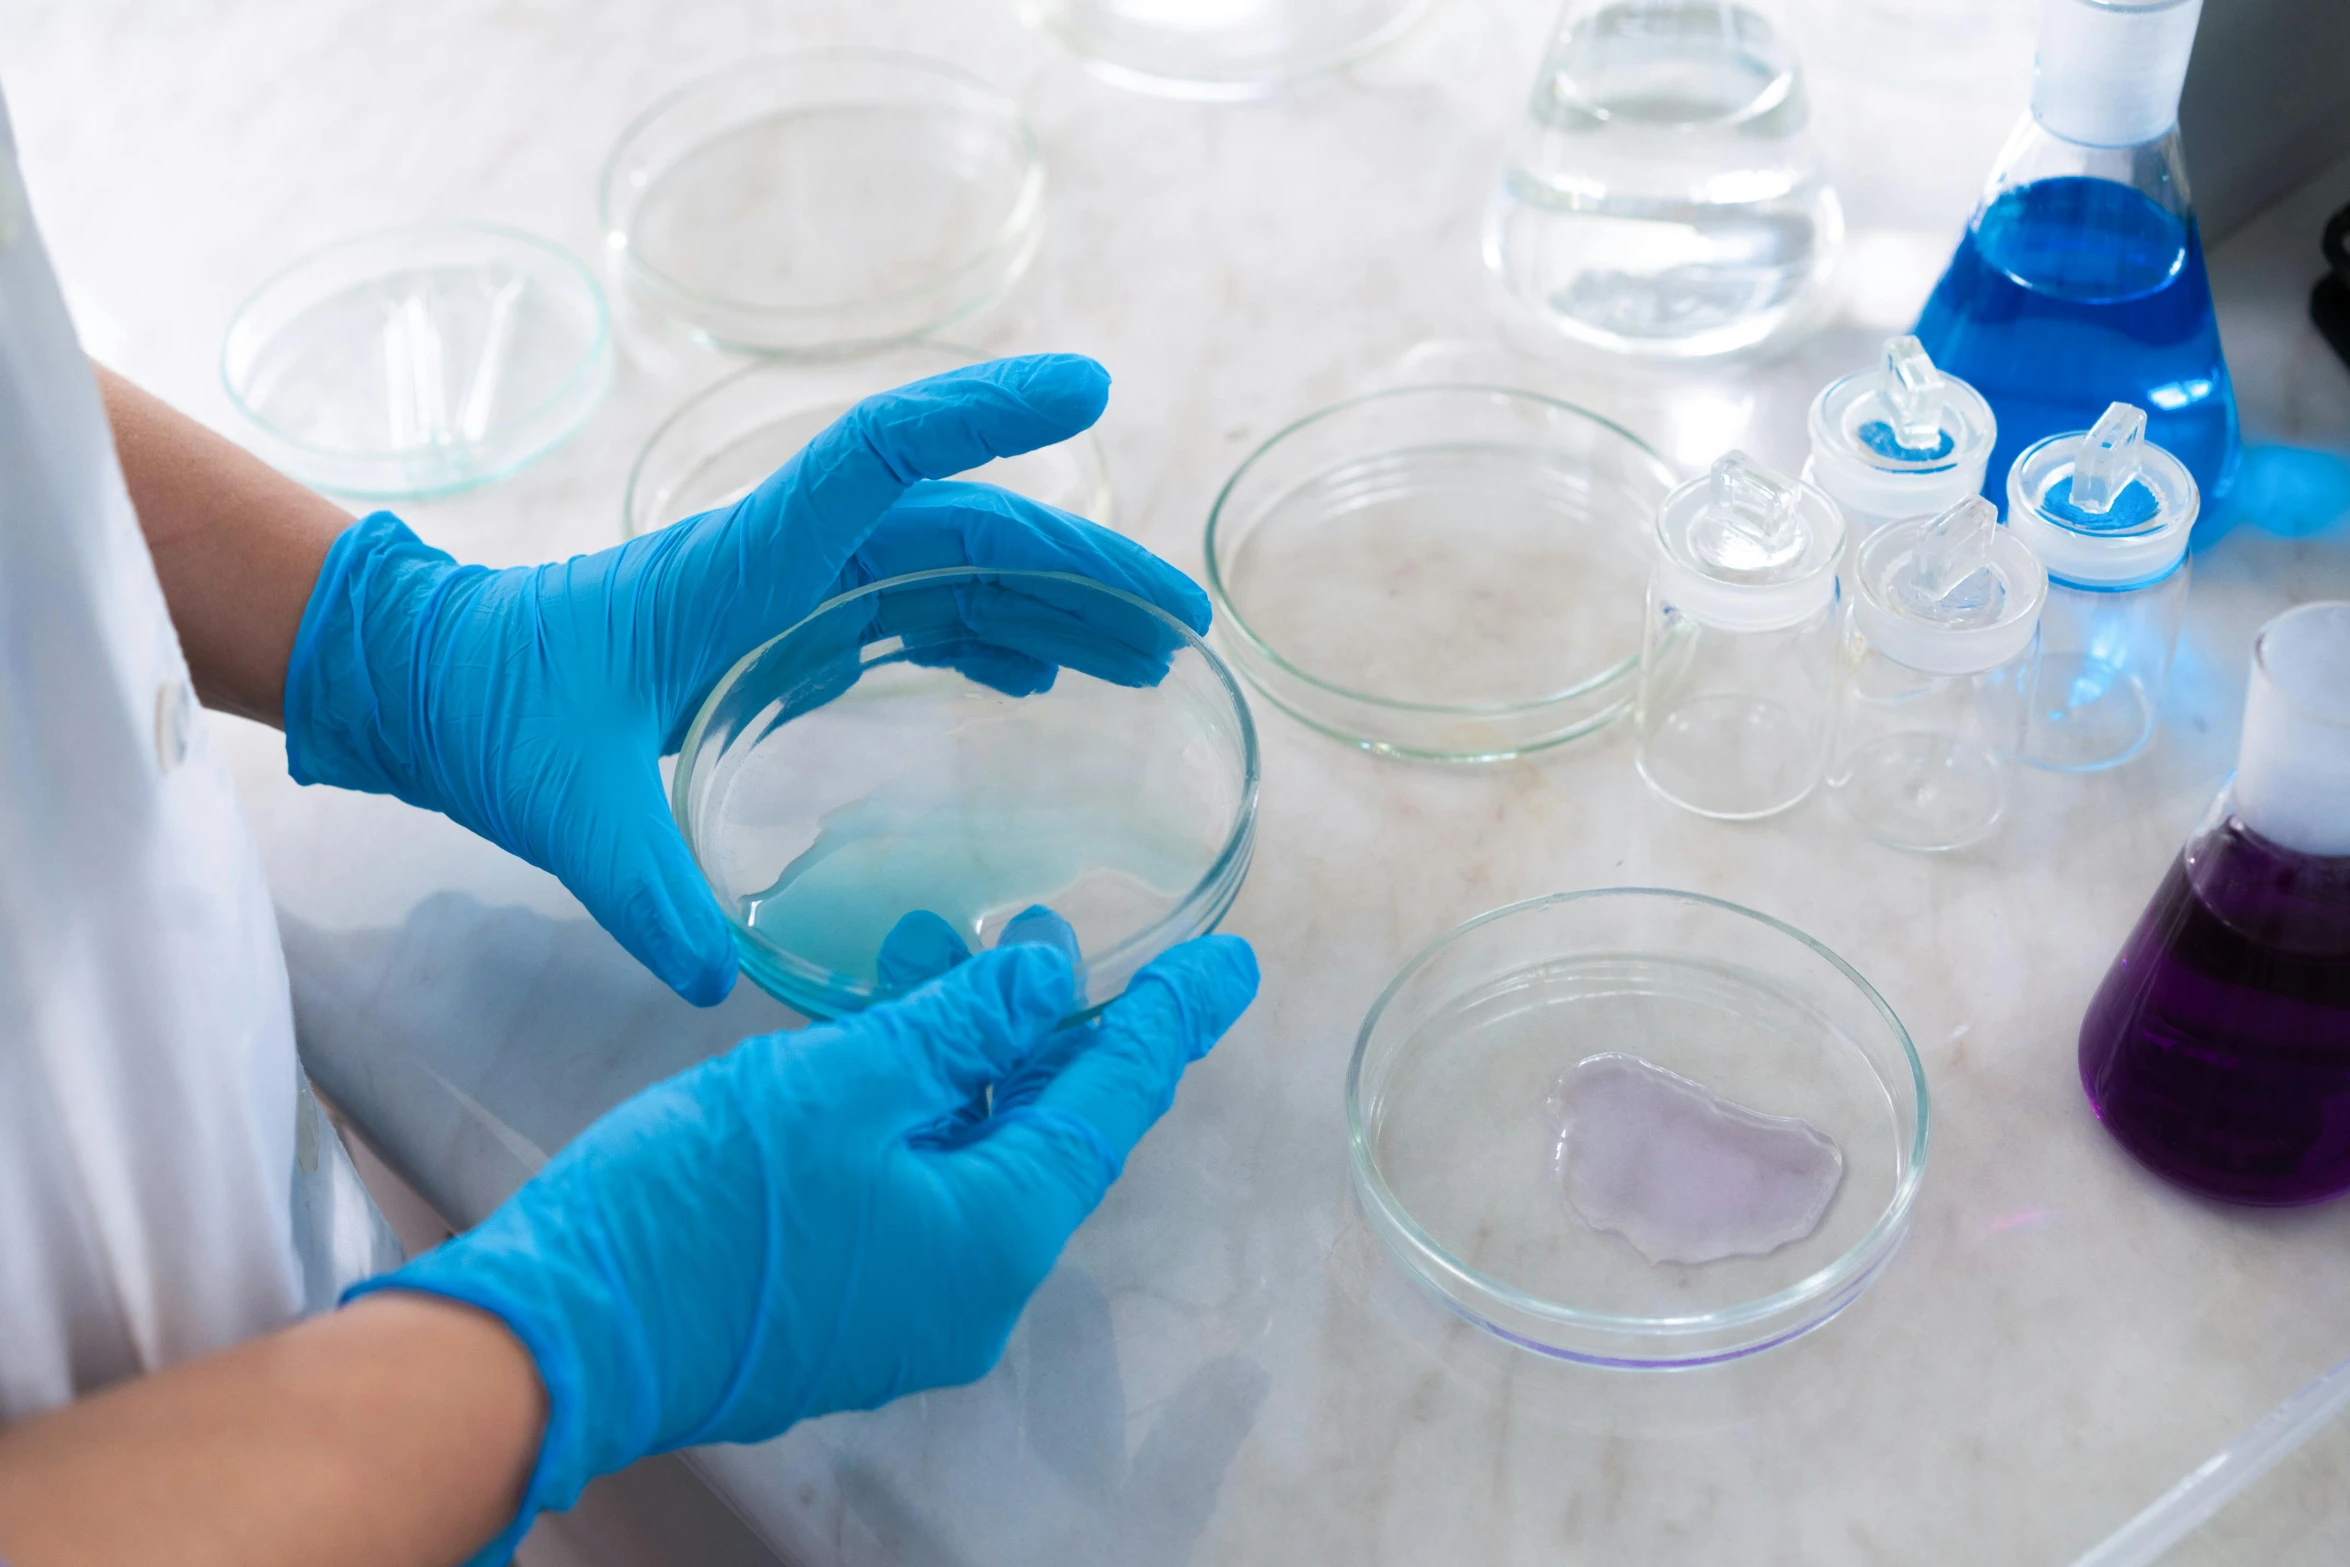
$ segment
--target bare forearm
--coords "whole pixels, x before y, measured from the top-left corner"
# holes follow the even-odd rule
[[[514,1516],[536,1455],[545,1416],[544,1393],[529,1355],[495,1318],[436,1298],[387,1292],[226,1352],[132,1382],[0,1432],[0,1557],[15,1567],[144,1567],[164,1561],[179,1567],[446,1567],[493,1537]]]
[[[349,514],[101,366],[98,376],[125,479],[200,697],[208,706],[273,723],[280,722],[285,673],[304,608],[333,538],[351,521]]]

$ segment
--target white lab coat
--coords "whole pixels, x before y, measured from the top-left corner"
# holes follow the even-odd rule
[[[31,218],[0,102],[0,1423],[287,1322],[398,1254],[299,1074],[285,969],[269,894],[227,770],[209,734],[120,474],[103,408]]]

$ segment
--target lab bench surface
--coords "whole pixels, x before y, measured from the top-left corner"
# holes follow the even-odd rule
[[[2223,1210],[2150,1180],[2097,1129],[2076,1082],[2073,1036],[2092,987],[2231,763],[2251,630],[2291,601],[2350,594],[2350,518],[2323,526],[2281,445],[2350,452],[2350,379],[2303,317],[2321,212],[2350,196],[2346,167],[2231,236],[2211,260],[2252,454],[2236,523],[2198,550],[2189,621],[2159,739],[2138,763],[2097,777],[2026,776],[2009,826],[1976,850],[1918,859],[1861,841],[1823,800],[1760,827],[1679,815],[1642,791],[1620,732],[1523,763],[1470,770],[1393,765],[1338,746],[1257,703],[1265,756],[1257,865],[1228,922],[1263,955],[1262,999],[1206,1061],[1034,1301],[991,1376],[695,1460],[788,1560],[844,1564],[1448,1562],[2067,1562],[2350,1346],[2350,1203],[2277,1214]],[[1036,266],[1007,302],[959,333],[983,348],[1085,350],[1118,376],[1104,427],[1122,527],[1195,572],[1207,506],[1238,459],[1293,417],[1415,365],[1496,362],[1477,223],[1551,6],[1458,0],[1359,77],[1253,107],[1171,103],[1105,86],[991,0],[627,3],[58,3],[0,11],[0,58],[30,189],[92,352],[227,430],[215,363],[227,315],[254,282],[327,238],[428,216],[509,221],[597,257],[594,183],[620,127],[667,87],[747,54],[836,41],[908,45],[968,65],[1019,96],[1050,160],[1050,231]],[[1827,1329],[1738,1365],[1674,1376],[1607,1373],[1537,1360],[1444,1315],[1394,1273],[1349,1190],[1340,1080],[1365,1008],[1408,955],[1468,915],[1541,892],[1611,884],[1683,886],[1760,908],[1827,942],[1881,989],[1915,1037],[1933,1090],[1932,1154],[1911,1236],[1874,1288]],[[273,733],[219,718],[276,889],[305,1056],[318,1080],[445,1216],[477,1220],[597,1114],[648,1083],[792,1017],[750,989],[698,1013],[639,971],[552,881],[442,820],[385,799],[292,785]],[[2032,10],[2003,2],[1951,34],[1851,33],[1847,5],[1814,0],[1798,13],[1821,130],[1853,227],[1844,315],[1791,356],[1668,380],[1528,363],[1518,375],[1619,418],[1688,469],[1733,443],[1793,468],[1809,395],[1909,323],[2028,89]],[[725,366],[626,319],[614,394],[567,447],[508,483],[404,512],[429,540],[496,564],[616,543],[628,464],[662,415]],[[2350,1475],[2316,1473],[2299,1502],[2339,1560]]]

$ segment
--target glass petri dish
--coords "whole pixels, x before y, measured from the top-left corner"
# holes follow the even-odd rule
[[[1251,860],[1258,781],[1257,741],[1246,703],[1222,662],[1182,624],[1147,602],[1080,576],[963,568],[908,574],[837,597],[741,660],[708,697],[684,740],[671,786],[674,817],[733,927],[743,970],[767,992],[813,1018],[832,1018],[899,994],[931,971],[908,972],[903,937],[944,920],[971,952],[998,944],[1021,913],[1040,904],[1065,919],[1078,947],[1082,1017],[1115,997],[1141,965],[1173,944],[1214,929],[1236,895]]]
[[[1310,77],[1345,67],[1395,40],[1426,11],[1430,0],[1021,0],[1017,8],[1025,21],[1059,39],[1102,78],[1136,90],[1192,99],[1231,100],[1266,96]]]
[[[1041,236],[1046,176],[1039,148],[1009,97],[955,67],[909,54],[867,49],[825,49],[746,62],[687,85],[651,107],[624,132],[602,175],[600,211],[608,246],[631,294],[715,346],[755,352],[841,353],[916,336],[962,316],[999,295],[1029,265]]]
[[[630,538],[741,498],[862,398],[920,379],[984,361],[989,355],[950,345],[919,342],[850,361],[762,360],[726,377],[689,400],[654,432],[631,470],[623,501],[623,530]],[[1096,437],[1088,430],[1068,441],[1017,456],[997,459],[959,477],[995,484],[1106,525],[1112,519],[1112,498],[1105,461]]]
[[[1217,639],[1239,671],[1282,709],[1320,730],[1383,755],[1450,761],[1493,761],[1585,736],[1627,710],[1637,682],[1651,519],[1676,477],[1664,459],[1626,431],[1580,408],[1529,392],[1479,385],[1426,385],[1382,390],[1312,415],[1274,436],[1243,463],[1218,497],[1206,528],[1207,584],[1217,612]]]
[[[1928,1095],[1921,1065],[1905,1029],[1873,987],[1825,947],[1780,922],[1720,900],[1664,889],[1616,888],[1558,895],[1504,907],[1457,928],[1410,962],[1368,1013],[1348,1070],[1345,1094],[1353,1180],[1369,1223],[1404,1269],[1460,1314],[1519,1346],[1559,1358],[1622,1367],[1702,1366],[1758,1352],[1825,1323],[1865,1289],[1895,1250],[1908,1224],[1928,1154]],[[1834,1140],[1843,1154],[1843,1177],[1816,1230],[1770,1253],[1695,1264],[1652,1263],[1620,1236],[1591,1227],[1565,1203],[1549,1160],[1556,1140],[1544,1108],[1551,1085],[1575,1063],[1606,1052],[1629,1053],[1765,1115],[1798,1117]]]
[[[220,362],[224,386],[258,454],[283,471],[322,490],[363,498],[415,498],[462,490],[509,475],[561,443],[583,423],[610,384],[610,315],[593,275],[568,252],[532,235],[492,225],[409,226],[356,237],[315,251],[266,281],[232,316]]]

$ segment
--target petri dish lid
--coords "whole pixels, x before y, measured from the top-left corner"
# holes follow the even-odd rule
[[[1927,1162],[1929,1098],[1921,1063],[1902,1023],[1865,978],[1824,946],[1777,920],[1720,900],[1668,889],[1612,888],[1555,895],[1497,909],[1451,931],[1410,961],[1369,1011],[1350,1062],[1344,1090],[1351,1172],[1367,1222],[1402,1268],[1458,1313],[1517,1346],[1564,1359],[1628,1368],[1694,1366],[1748,1356],[1822,1325],[1858,1297],[1894,1253],[1908,1225]],[[1548,1102],[1565,1074],[1596,1056],[1646,1061],[1752,1113],[1798,1120],[1835,1143],[1842,1175],[1810,1231],[1761,1254],[1660,1263],[1571,1207],[1554,1161],[1565,1151]]]
[[[625,130],[604,171],[600,206],[607,244],[632,294],[713,345],[756,352],[838,353],[915,336],[963,316],[997,296],[1027,267],[1041,238],[1046,176],[1038,146],[1009,97],[951,65],[909,54],[867,49],[827,49],[746,62],[687,85],[656,104]]]
[[[1212,100],[1246,99],[1271,94],[1312,76],[1348,66],[1397,39],[1426,11],[1431,0],[1020,0],[1023,19],[1054,36],[1082,58],[1092,72],[1123,87],[1170,96]]]
[[[1766,632],[1797,625],[1833,603],[1845,534],[1844,520],[1836,503],[1815,487],[1773,472],[1734,450],[1717,459],[1710,472],[1675,489],[1658,508],[1655,525],[1658,586],[1666,602],[1700,624],[1731,632]]]
[[[1812,404],[1808,419],[1814,481],[1842,506],[1873,517],[1899,517],[1939,511],[1962,496],[1981,490],[1997,431],[1995,416],[1985,399],[1968,382],[1935,368],[1916,338],[1903,336],[1888,340],[1880,364],[1833,381]]]
[[[623,529],[632,537],[740,499],[861,399],[913,381],[985,361],[990,355],[951,345],[919,342],[854,360],[760,360],[724,378],[686,402],[654,432],[632,468],[623,500]],[[1105,460],[1093,431],[1085,431],[1065,442],[986,464],[959,477],[995,484],[1105,525],[1112,522],[1113,500]]]
[[[1216,609],[1216,637],[1242,674],[1273,701],[1311,726],[1382,755],[1481,762],[1519,754],[1592,733],[1625,710],[1636,678],[1648,564],[1645,530],[1675,476],[1663,459],[1624,429],[1579,408],[1533,393],[1486,385],[1412,385],[1375,392],[1312,415],[1278,433],[1242,463],[1216,500],[1206,530],[1207,584]]]
[[[674,817],[733,927],[743,971],[775,997],[813,1018],[831,1018],[903,992],[937,972],[930,954],[1037,937],[1030,909],[1041,904],[1067,923],[1054,940],[1077,949],[1083,1015],[1115,998],[1140,966],[1171,945],[1213,929],[1236,895],[1252,855],[1258,776],[1257,738],[1244,700],[1224,664],[1185,626],[1146,601],[1081,576],[960,567],[896,577],[835,598],[740,661],[710,694],[685,737],[671,785]]]
[[[2199,489],[2185,466],[2167,450],[2143,440],[2145,413],[2130,404],[2113,404],[2095,430],[2063,433],[2045,438],[2023,451],[2008,473],[2009,527],[2034,550],[2052,578],[2095,588],[2118,589],[2147,584],[2168,575],[2185,556],[2200,506]],[[2084,481],[2084,454],[2105,446],[2099,462],[2111,503],[2093,511],[2077,503]]]
[[[458,491],[509,475],[558,445],[582,424],[610,383],[609,315],[599,286],[573,255],[536,236],[491,225],[435,224],[400,228],[339,241],[297,261],[262,285],[233,315],[222,350],[223,382],[257,452],[281,470],[320,489],[363,498],[415,498]]]

